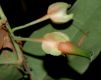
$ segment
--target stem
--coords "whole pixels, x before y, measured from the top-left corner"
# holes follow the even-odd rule
[[[29,27],[30,26],[36,24],[45,20],[49,19],[49,16],[47,15],[44,16],[36,20],[31,22],[24,25],[13,28],[12,31],[13,32],[17,30],[18,30]]]
[[[6,25],[6,27],[9,33],[9,35],[13,44],[15,48],[18,59],[18,61],[14,63],[11,64],[21,64],[23,61],[23,56],[22,51],[21,51],[19,46],[18,45],[15,41],[14,38],[14,34],[13,34],[9,24],[8,22]],[[1,7],[0,5],[0,18],[3,19],[7,19]],[[9,65],[9,60],[8,63]]]
[[[29,75],[29,79],[32,80],[32,74],[29,66],[24,60],[23,65],[23,66],[26,71]]]
[[[2,9],[0,5],[0,18],[3,19],[7,19],[5,15],[4,14],[3,10]],[[7,26],[6,26],[12,37],[14,37],[14,34],[13,34],[9,24],[7,22]]]
[[[25,64],[25,59],[23,54],[22,51],[19,46],[15,41],[14,39],[15,35],[13,33],[11,28],[10,27],[9,23],[7,23],[6,26],[10,36],[12,42],[15,48],[18,59],[18,61],[11,64],[17,64],[23,65],[26,69],[26,70],[29,74],[30,76],[30,80],[32,80],[32,76],[29,68],[27,64],[26,62]],[[0,18],[3,19],[7,19],[1,7],[0,5]],[[10,64],[12,63],[9,63],[9,60],[7,64]],[[22,63],[23,63],[24,64],[22,64]]]
[[[34,38],[30,38],[18,37],[15,36],[14,38],[17,42],[17,40],[21,41],[25,41],[34,42],[41,42],[45,39],[41,38],[36,39]]]

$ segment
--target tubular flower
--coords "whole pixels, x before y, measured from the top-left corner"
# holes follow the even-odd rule
[[[44,36],[44,41],[42,41],[42,47],[43,51],[47,53],[48,54],[50,54],[54,56],[65,55],[73,55],[82,56],[88,58],[90,58],[92,54],[90,51],[84,50],[80,48],[75,45],[70,41],[69,37],[61,32],[51,32],[53,33],[49,33]]]

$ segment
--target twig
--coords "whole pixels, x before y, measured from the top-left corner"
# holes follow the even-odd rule
[[[18,57],[18,61],[15,63],[11,63],[14,64],[21,64],[23,61],[23,56],[22,52],[17,44],[14,39],[14,34],[13,34],[11,29],[9,23],[6,23],[6,27],[9,33],[10,38],[13,44],[16,51],[16,53]],[[0,15],[1,19],[6,19],[7,21],[7,19],[0,5]]]
[[[32,25],[36,24],[45,20],[49,19],[49,16],[47,15],[44,16],[36,20],[26,24],[21,26],[16,27],[12,29],[12,32],[14,32],[21,29],[26,28]]]
[[[14,39],[15,35],[13,33],[11,28],[10,27],[9,22],[8,24],[7,22],[6,27],[8,31],[12,42],[15,48],[17,56],[18,56],[18,61],[15,63],[11,63],[14,64],[19,64],[24,66],[26,70],[29,74],[30,76],[30,80],[32,80],[31,74],[28,66],[26,62],[25,63],[25,58],[22,52],[22,51],[19,46],[15,41]],[[0,5],[0,18],[2,19],[6,19],[7,21],[7,19]]]

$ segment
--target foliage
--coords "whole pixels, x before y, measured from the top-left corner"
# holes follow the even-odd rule
[[[27,41],[22,48],[24,52],[24,56],[21,55],[23,54],[19,46],[12,37],[15,37],[9,28],[10,27],[8,23],[7,26],[7,28],[10,34],[10,39],[11,39],[10,43],[13,43],[15,50],[12,51],[16,53],[12,53],[10,50],[8,53],[11,53],[8,55],[6,51],[7,57],[8,57],[9,55],[11,60],[9,61],[9,59],[5,58],[6,56],[4,55],[0,55],[0,63],[4,63],[0,65],[0,71],[2,74],[1,76],[0,74],[0,79],[5,80],[17,80],[21,78],[22,77],[24,77],[24,79],[28,78],[34,80],[56,80],[54,79],[63,80],[72,80],[68,78],[70,77],[68,76],[60,76],[60,75],[57,77],[52,76],[47,70],[47,66],[46,64],[47,62],[49,66],[49,69],[53,69],[55,67],[59,67],[63,65],[58,66],[54,65],[56,64],[50,65],[51,60],[52,60],[61,59],[60,64],[63,60],[61,60],[66,58],[65,62],[66,62],[65,68],[66,67],[70,66],[73,70],[81,74],[83,74],[87,69],[90,64],[91,61],[84,57],[77,56],[73,55],[68,55],[62,58],[60,57],[62,56],[55,57],[57,56],[48,55],[42,50],[41,43],[37,42],[33,42]],[[101,19],[100,15],[101,13],[101,9],[100,11],[101,5],[101,1],[99,0],[77,0],[77,1],[72,7],[70,10],[74,15],[74,19],[72,24],[69,27],[69,29],[67,25],[65,25],[67,29],[61,30],[54,29],[52,25],[51,24],[47,24],[40,29],[36,31],[31,34],[30,38],[34,38],[34,39],[38,38],[42,38],[46,33],[57,31],[62,32],[69,36],[71,40],[74,44],[78,44],[77,43],[84,32],[88,32],[88,35],[83,43],[80,47],[83,49],[88,50],[93,52],[93,56],[91,58],[92,61],[98,56],[101,49],[101,45],[99,45],[101,42],[101,36],[100,38],[101,31],[100,27],[101,23],[100,24]],[[16,62],[17,59],[19,59],[19,55],[16,54],[20,54],[20,58],[21,57],[25,59],[23,63],[21,62]],[[0,15],[1,19],[6,17],[4,17],[0,12]],[[0,49],[3,44],[0,43]],[[27,66],[24,66],[25,63],[27,63]],[[26,68],[25,71],[21,68]],[[0,35],[0,38],[4,38]],[[7,46],[9,48],[12,50],[12,48]],[[57,64],[59,63],[58,60],[57,60]],[[23,74],[23,75],[20,73],[21,71]],[[8,65],[8,62],[10,62],[10,63]],[[14,56],[16,55],[17,57]],[[28,76],[27,78],[26,75]],[[27,75],[32,75],[30,76]],[[16,37],[15,39],[17,39]],[[55,59],[53,58],[57,58]],[[53,62],[55,62],[54,60]],[[6,61],[7,63],[5,63]],[[30,69],[28,70],[26,69]],[[25,76],[23,76],[24,74]],[[46,61],[47,60],[49,61]],[[31,69],[31,72],[30,70]],[[29,78],[30,77],[32,78]]]

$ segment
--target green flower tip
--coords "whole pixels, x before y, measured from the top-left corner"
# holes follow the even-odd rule
[[[73,55],[85,57],[89,59],[91,58],[92,54],[92,52],[90,51],[84,50],[74,45],[71,41],[66,41],[68,42],[63,42],[59,43],[58,48],[62,53],[62,54],[69,55]]]
[[[67,10],[71,5],[64,2],[55,2],[57,3],[53,3],[53,4],[49,6],[47,13],[47,14],[51,20],[55,23],[65,23],[72,19],[73,19],[73,14],[67,14]]]
[[[90,59],[90,58],[92,54],[90,51],[83,50],[74,45],[70,40],[69,37],[61,32],[53,32],[51,33],[47,33],[44,37],[44,41],[42,43],[42,47],[43,51],[47,53],[48,54],[55,55],[53,56],[66,55],[75,55],[85,57]]]

